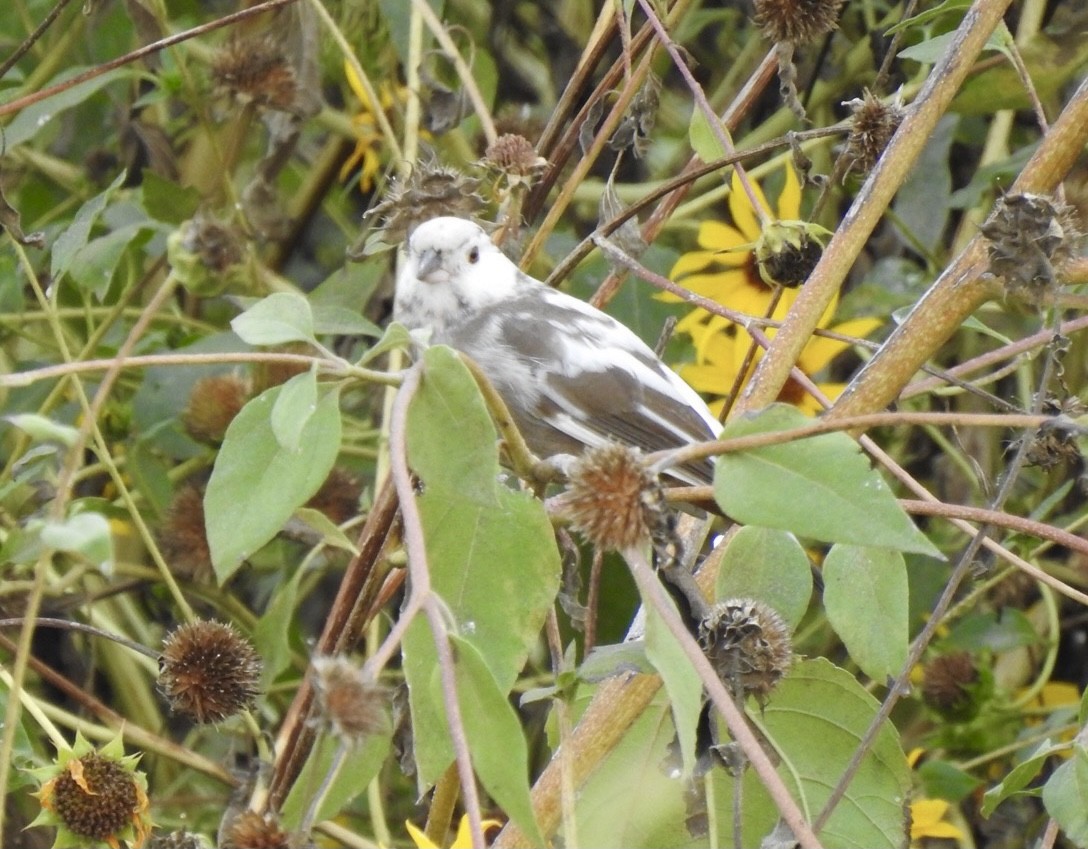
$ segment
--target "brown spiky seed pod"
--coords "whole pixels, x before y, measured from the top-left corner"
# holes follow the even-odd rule
[[[700,623],[698,637],[701,646],[722,679],[734,692],[754,696],[762,706],[771,692],[788,670],[792,662],[791,632],[789,626],[775,610],[764,602],[749,598],[735,598],[715,604]]]
[[[509,133],[500,136],[486,149],[482,163],[486,167],[499,171],[514,177],[531,177],[548,165],[547,160],[539,155],[530,141],[523,136]]]
[[[965,722],[977,716],[983,703],[992,695],[993,685],[992,672],[978,664],[973,656],[967,651],[954,651],[939,656],[925,664],[922,691],[923,699],[928,706],[943,717],[952,721]]]
[[[755,22],[767,39],[776,42],[789,42],[795,44],[806,44],[818,39],[837,28],[838,17],[844,0],[755,0]]]
[[[172,572],[179,577],[196,582],[204,582],[212,577],[212,566],[209,546],[206,535],[203,502],[204,489],[194,483],[182,483],[166,511],[163,523],[157,535],[161,552]]]
[[[857,171],[864,175],[871,171],[904,118],[905,112],[899,102],[884,103],[866,89],[861,97],[843,103],[852,110],[853,116],[845,155],[848,163],[848,170]]]
[[[360,667],[342,656],[314,657],[312,661],[314,687],[317,698],[317,720],[340,739],[349,744],[360,744],[366,737],[379,733],[388,727],[387,708],[389,697],[387,690],[365,677]]]
[[[160,660],[159,688],[174,710],[200,723],[217,723],[250,706],[258,693],[262,666],[260,658],[253,646],[229,624],[210,621],[197,621],[178,628],[165,639]]]
[[[1022,193],[1003,196],[995,204],[993,213],[979,229],[989,242],[988,250],[991,273],[1003,279],[1007,296],[1021,300],[1033,307],[1042,308],[1053,303],[1059,283],[1055,268],[1072,257],[1078,248],[1081,237],[1071,209],[1060,201],[1041,195]]]
[[[418,224],[438,216],[449,216],[472,218],[484,209],[485,204],[479,193],[479,181],[455,169],[443,166],[433,160],[418,162],[408,177],[391,184],[385,199],[366,215],[377,217],[383,240],[389,244],[402,243]]]
[[[222,833],[222,849],[287,849],[291,846],[289,834],[281,829],[277,818],[271,814],[263,814],[247,810],[235,817]]]
[[[212,60],[211,71],[213,81],[217,88],[229,92],[241,102],[254,102],[259,105],[282,111],[291,111],[296,104],[299,88],[295,72],[284,50],[280,39],[269,36],[231,38]]]
[[[182,423],[186,431],[194,440],[214,445],[220,444],[230,423],[249,399],[252,392],[250,381],[241,375],[230,373],[204,377],[195,382],[189,396],[186,407],[181,416]]]
[[[334,467],[316,494],[304,506],[323,512],[334,523],[339,525],[359,514],[359,500],[362,489],[359,479],[341,467]]]
[[[647,468],[638,449],[616,443],[610,443],[602,446],[587,448],[570,471],[568,489],[561,498],[561,510],[575,528],[597,547],[606,550],[623,550],[643,544],[656,536],[659,529],[667,524],[667,509],[659,480]]]

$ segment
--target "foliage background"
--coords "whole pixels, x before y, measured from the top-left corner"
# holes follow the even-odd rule
[[[738,371],[753,382],[751,409],[798,399],[787,337],[806,345],[833,322],[849,336],[807,371],[833,394],[847,387],[833,416],[898,410],[871,424],[870,436],[904,471],[885,474],[898,497],[920,499],[911,479],[938,500],[917,523],[945,562],[906,544],[866,562],[840,529],[821,533],[804,524],[815,503],[756,467],[727,509],[735,519],[765,494],[785,518],[755,515],[725,553],[717,596],[764,595],[791,607],[797,667],[763,711],[751,701],[749,719],[794,757],[789,787],[811,822],[868,727],[884,771],[862,771],[825,846],[948,840],[963,845],[1020,845],[1028,835],[1086,846],[1088,832],[1077,802],[1088,768],[1083,742],[1084,636],[1084,470],[1073,422],[1084,399],[1083,257],[1074,249],[1054,304],[1024,304],[995,288],[978,228],[1041,146],[1057,174],[1028,169],[1027,189],[1047,193],[1064,180],[1065,200],[1084,221],[1086,12],[1073,0],[923,4],[849,0],[833,32],[793,51],[803,123],[777,92],[775,55],[745,3],[657,3],[676,50],[659,45],[641,3],[433,1],[450,42],[438,41],[422,2],[301,0],[161,48],[74,86],[64,81],[165,36],[219,21],[237,9],[219,2],[13,0],[0,9],[4,151],[0,166],[5,232],[0,259],[0,452],[0,610],[21,625],[4,645],[4,845],[49,845],[48,829],[21,830],[38,812],[29,775],[77,732],[102,743],[121,729],[127,751],[143,750],[153,817],[162,835],[183,828],[212,839],[231,806],[272,804],[289,832],[316,798],[326,841],[407,846],[406,820],[427,821],[430,840],[446,842],[456,784],[434,668],[447,668],[420,616],[381,682],[393,690],[407,677],[436,714],[414,703],[416,759],[437,794],[421,798],[391,751],[389,728],[354,750],[326,789],[337,741],[322,736],[300,778],[287,766],[295,741],[310,656],[336,649],[373,661],[398,609],[404,557],[382,486],[397,437],[390,390],[406,361],[388,324],[394,257],[379,242],[394,243],[413,177],[446,168],[457,203],[480,197],[479,216],[503,222],[505,245],[534,274],[600,303],[653,344],[669,315],[682,321],[664,356],[683,373],[712,366],[724,394]],[[700,825],[731,841],[734,797],[743,812],[742,845],[755,845],[778,815],[750,770],[740,795],[720,768],[700,788],[711,820],[659,766],[676,729],[696,715],[702,685],[670,680],[636,709],[615,682],[586,667],[586,637],[563,609],[551,637],[540,636],[559,581],[560,559],[541,503],[496,485],[495,435],[471,378],[455,364],[436,358],[427,371],[459,418],[425,415],[426,385],[406,426],[435,588],[461,619],[456,648],[459,689],[495,709],[467,732],[487,810],[531,833],[530,795],[541,830],[589,845],[704,845]],[[692,179],[665,208],[654,193],[698,156],[728,155],[675,62],[681,56],[716,114],[726,114],[751,185],[763,186],[768,214],[814,222],[836,234],[804,291],[786,296],[774,316],[791,322],[754,377],[741,366],[748,338],[726,321],[701,341],[688,306],[655,295],[582,240],[633,210],[653,236],[639,263],[682,284],[723,224],[744,231],[729,168]],[[248,717],[200,727],[172,713],[156,691],[156,662],[104,639],[24,625],[38,610],[159,649],[164,636],[193,615],[235,623],[264,658],[262,694]],[[848,106],[868,88],[885,101],[942,103],[928,132],[911,123],[875,171],[841,173]],[[579,722],[591,694],[605,699],[619,738],[606,752],[571,741],[579,802],[539,782],[559,742],[604,732]],[[621,641],[640,596],[622,558],[604,562],[595,644]],[[520,172],[479,166],[492,132],[522,134],[550,164]],[[1038,426],[1015,415],[1065,413],[1052,464],[1025,466],[1015,447]],[[968,556],[950,504],[989,509],[1001,551]],[[747,299],[705,291],[727,308],[758,313],[770,298],[743,251]],[[1002,24],[957,77],[954,32],[977,33],[1007,7]],[[369,615],[329,636],[360,562],[372,569],[358,594]],[[797,442],[785,447],[811,485],[834,475]],[[790,130],[819,182],[790,188]],[[847,729],[842,745],[821,753],[811,725],[837,720]],[[646,137],[641,157],[608,144],[620,122]],[[677,649],[664,638],[632,662],[667,668]],[[656,110],[637,98],[649,69],[659,81]],[[592,552],[564,547],[589,582]],[[192,393],[209,374],[228,377],[210,397]],[[1052,124],[1065,114],[1072,129],[1041,127],[1028,93]],[[475,599],[446,586],[476,574]],[[473,639],[467,621],[498,633],[494,643]],[[458,506],[452,526],[434,530],[447,504]],[[883,794],[888,809],[873,813],[864,797]],[[803,589],[821,568],[825,595]],[[213,471],[229,482],[203,496]],[[854,828],[878,820],[879,838]]]

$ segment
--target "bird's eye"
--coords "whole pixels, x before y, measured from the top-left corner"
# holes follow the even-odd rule
[[[479,247],[472,247],[468,254],[468,261],[473,264],[477,263],[479,259]]]

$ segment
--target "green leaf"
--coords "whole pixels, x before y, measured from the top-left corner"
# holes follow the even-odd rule
[[[322,541],[325,545],[342,549],[354,555],[358,555],[359,551],[355,544],[325,513],[312,508],[300,507],[294,513],[295,517],[322,536]]]
[[[359,335],[377,338],[382,335],[383,330],[356,311],[344,307],[333,305],[312,305],[314,332],[318,334],[339,335]]]
[[[1041,743],[1020,763],[1005,775],[1003,780],[984,794],[981,809],[982,816],[988,818],[1002,801],[1015,795],[1021,794],[1038,776],[1049,757],[1057,752],[1067,750],[1069,744],[1055,743],[1048,739]]]
[[[288,292],[276,292],[262,299],[231,321],[231,327],[242,340],[253,345],[278,345],[296,341],[315,342],[314,324],[309,302],[300,294]]]
[[[363,353],[358,363],[361,366],[392,350],[399,348],[409,348],[414,343],[411,334],[404,326],[392,321],[386,328],[382,336],[373,346]]]
[[[443,599],[457,635],[474,644],[504,694],[510,691],[538,637],[559,585],[560,563],[550,523],[541,502],[500,482],[497,436],[471,375],[451,348],[437,347],[425,351],[423,381],[408,411],[407,436],[410,465],[421,480],[422,494],[417,497],[433,590]],[[437,662],[430,627],[421,618],[408,630],[403,647],[403,662],[413,720],[415,751],[421,786],[435,782],[453,757],[440,705],[435,702],[429,683]]]
[[[268,691],[282,672],[289,667],[291,654],[290,639],[292,628],[284,623],[295,623],[298,618],[296,608],[301,580],[306,571],[296,568],[290,578],[276,589],[264,613],[258,621],[253,631],[253,642],[262,660],[262,689]]]
[[[304,428],[316,410],[317,404],[317,379],[315,370],[311,369],[306,372],[296,375],[283,384],[280,392],[273,405],[270,420],[271,429],[280,447],[289,452],[298,450]]]
[[[77,254],[87,243],[92,229],[113,195],[120,187],[126,176],[123,170],[106,189],[98,195],[84,203],[74,217],[72,222],[56,239],[53,246],[51,260],[51,275],[56,280],[68,271]]]
[[[118,68],[51,95],[47,98],[20,111],[6,128],[3,134],[5,149],[9,150],[31,139],[60,113],[80,104],[109,84],[119,80],[136,78],[140,75],[131,68]],[[41,88],[68,80],[89,69],[83,65],[64,70]]]
[[[4,420],[25,433],[36,443],[58,443],[70,448],[74,445],[78,437],[78,429],[54,421],[44,416],[32,413],[20,413],[3,416]]]
[[[98,513],[85,512],[75,514],[61,521],[50,521],[43,524],[40,531],[41,540],[47,546],[54,549],[81,555],[106,574],[111,573],[113,562],[113,545],[109,523],[105,516]]]
[[[798,662],[772,693],[761,719],[754,711],[749,717],[768,738],[780,760],[778,771],[803,811],[813,817],[820,811],[880,706],[849,673],[821,659]],[[661,767],[674,733],[666,700],[660,696],[626,732],[623,739],[576,795],[576,813],[581,845],[688,847],[708,844],[694,841],[684,825],[688,816],[683,783],[668,777]],[[910,772],[893,724],[885,722],[849,789],[819,836],[826,849],[900,848],[907,840],[904,808],[911,790]],[[753,770],[743,770],[741,846],[758,846],[778,821],[778,812]],[[718,835],[709,845],[733,846],[731,803],[734,782],[723,769],[712,770],[708,803],[714,809]]]
[[[219,583],[226,581],[247,557],[274,537],[294,511],[316,493],[327,477],[337,457],[341,439],[341,422],[338,391],[331,391],[324,395],[303,428],[297,450],[289,451],[279,444],[272,429],[271,414],[283,387],[276,386],[246,404],[229,426],[210,478],[204,500],[206,529],[213,564]]]
[[[732,535],[727,542],[716,583],[715,598],[720,601],[730,598],[754,598],[771,606],[795,629],[808,608],[813,586],[811,564],[807,555],[795,536],[789,532],[746,525]]]
[[[831,433],[719,456],[714,480],[715,498],[724,511],[739,523],[789,530],[800,536],[825,541],[884,547],[941,557],[940,553],[915,526],[878,473],[873,470],[855,442],[844,433]],[[728,439],[753,434],[793,430],[813,421],[791,406],[775,404],[756,414],[739,418],[726,425],[721,438]]]
[[[655,610],[644,602],[646,615],[646,655],[661,677],[669,696],[670,706],[679,744],[685,779],[690,777],[695,766],[697,726],[703,700],[703,685],[676,639]]]
[[[689,140],[692,148],[703,162],[712,162],[725,156],[726,152],[722,146],[718,137],[701,108],[697,103],[694,107],[689,128]]]
[[[334,779],[328,785],[327,791],[319,806],[316,818],[318,822],[336,816],[355,798],[365,791],[369,783],[378,773],[389,754],[391,734],[383,733],[368,736],[360,745],[349,750]],[[312,803],[314,793],[332,768],[338,742],[333,735],[323,735],[312,750],[300,774],[293,784],[281,811],[281,826],[289,831],[298,828],[306,811]]]
[[[89,241],[78,251],[68,270],[70,276],[80,289],[91,292],[100,300],[105,299],[117,267],[126,250],[133,244],[142,245],[149,241],[154,232],[145,223],[132,224],[112,231],[103,236]]]
[[[1088,847],[1088,807],[1084,804],[1088,796],[1088,750],[1082,745],[1075,745],[1072,759],[1059,766],[1046,782],[1042,794],[1043,804],[1050,815],[1056,821],[1065,837],[1078,847]]]
[[[519,719],[476,647],[464,638],[450,636],[451,642],[456,655],[455,666],[459,702],[474,768],[488,793],[529,838],[534,845],[546,844],[536,823],[529,794],[529,765],[528,748]]]
[[[952,763],[942,760],[928,760],[916,769],[923,786],[925,797],[943,799],[956,804],[972,794],[984,783]]]
[[[142,173],[141,190],[142,206],[151,218],[169,224],[178,225],[196,215],[202,199],[199,191],[191,186],[183,187],[157,174],[152,169],[145,169]]]
[[[907,658],[909,633],[908,609],[909,595],[906,564],[901,553],[887,549],[840,545],[832,546],[823,563],[824,602],[829,622],[842,640],[852,658],[867,676],[881,684],[902,670]]]

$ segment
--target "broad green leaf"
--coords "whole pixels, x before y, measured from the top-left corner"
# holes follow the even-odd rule
[[[73,446],[78,438],[78,429],[52,420],[44,416],[32,413],[18,413],[2,417],[4,420],[25,433],[38,443],[58,443],[68,447]]]
[[[1042,797],[1045,808],[1058,824],[1063,835],[1077,847],[1088,847],[1088,805],[1084,804],[1088,796],[1088,750],[1082,745],[1076,744],[1074,750],[1073,757],[1057,768],[1043,787]]]
[[[475,646],[463,637],[451,636],[451,642],[456,656],[455,667],[459,702],[474,768],[487,792],[530,839],[537,846],[545,843],[535,820],[529,794],[529,765],[528,748],[519,718]],[[439,691],[434,697],[442,697]]]
[[[703,700],[703,685],[677,641],[660,616],[652,607],[646,604],[646,655],[662,679],[669,696],[670,705],[679,743],[684,777],[690,777],[695,766],[697,726]]]
[[[316,410],[317,404],[317,379],[315,370],[311,369],[306,372],[296,375],[283,384],[280,392],[273,405],[270,420],[271,429],[280,447],[289,452],[294,452],[298,450],[304,428]]]
[[[360,357],[358,365],[362,366],[382,355],[397,348],[408,348],[414,343],[410,332],[402,325],[396,322],[391,322],[386,328],[381,338]]]
[[[365,791],[369,783],[378,773],[389,754],[391,734],[385,733],[368,736],[360,745],[349,750],[334,779],[329,783],[326,795],[322,798],[317,815],[317,822],[337,816],[351,801]],[[300,774],[293,784],[281,811],[281,827],[290,830],[298,828],[319,787],[332,767],[338,743],[334,736],[325,733],[315,744]]]
[[[772,693],[761,719],[756,710],[748,714],[769,740],[781,762],[777,770],[803,811],[813,817],[819,812],[880,706],[851,675],[822,659],[798,662]],[[684,847],[707,845],[706,839],[695,840],[684,825],[691,812],[685,805],[684,782],[669,778],[662,766],[674,733],[666,700],[659,696],[625,734],[623,740],[577,794],[576,811],[581,845]],[[818,837],[825,849],[898,849],[906,843],[907,832],[904,808],[910,794],[910,772],[893,725],[885,723],[845,796]],[[757,847],[778,821],[778,812],[753,770],[744,770],[741,845]],[[733,846],[731,802],[734,782],[723,769],[714,769],[711,774],[712,799],[718,831],[710,845]]]
[[[884,547],[941,557],[940,553],[915,526],[878,473],[872,468],[854,441],[844,433],[833,433],[719,456],[714,480],[715,498],[724,511],[739,523],[789,530],[798,535],[825,541]],[[728,439],[752,434],[790,430],[805,426],[813,421],[791,406],[775,404],[754,415],[739,418],[726,425],[721,438]]]
[[[345,550],[354,555],[358,555],[359,551],[354,542],[322,511],[306,507],[300,507],[294,513],[295,517],[315,531],[321,534],[323,543],[328,546]]]
[[[692,148],[703,162],[712,162],[725,156],[726,152],[721,145],[718,136],[712,127],[702,109],[696,104],[693,109],[692,117],[689,127],[689,140]]]
[[[1022,611],[1006,607],[1000,611],[987,611],[968,614],[954,626],[950,634],[941,641],[944,648],[976,651],[984,649],[997,653],[1009,651],[1018,648],[1038,644],[1041,638],[1031,621]]]
[[[97,299],[103,300],[106,296],[118,265],[125,252],[131,244],[144,245],[154,233],[146,222],[122,227],[90,241],[76,252],[75,257],[68,270],[69,275],[79,288],[93,293]]]
[[[120,187],[126,176],[123,170],[107,188],[98,195],[85,202],[76,214],[72,222],[56,239],[53,246],[51,260],[51,275],[56,280],[68,271],[77,254],[87,243],[92,229],[113,195]]]
[[[151,218],[170,224],[178,225],[194,216],[199,208],[201,201],[200,192],[191,186],[182,187],[149,169],[145,169],[142,174],[141,187],[142,206]]]
[[[789,532],[747,525],[732,535],[726,545],[716,583],[715,599],[720,601],[730,598],[754,598],[771,606],[795,629],[808,608],[813,586],[811,564],[807,555],[796,538]]]
[[[1048,738],[1041,743],[1020,763],[1007,773],[1000,783],[990,789],[984,794],[981,809],[982,816],[988,818],[1002,801],[1025,790],[1037,777],[1049,757],[1057,752],[1068,749],[1068,744],[1054,743]]]
[[[18,114],[5,129],[3,134],[5,149],[9,150],[31,139],[60,113],[80,104],[109,84],[119,80],[136,78],[139,74],[130,67],[116,69],[58,92],[45,99],[22,110]],[[87,71],[88,67],[78,66],[66,69],[43,86],[63,82]]]
[[[305,573],[304,569],[295,569],[290,578],[276,589],[264,613],[258,621],[253,631],[253,642],[262,660],[262,690],[267,691],[290,664],[290,639],[292,626],[284,624],[297,622],[297,605],[300,582]]]
[[[550,524],[541,502],[500,482],[496,433],[470,374],[453,350],[440,346],[425,351],[423,381],[408,411],[407,434],[410,465],[421,480],[422,495],[417,496],[433,590],[444,600],[457,635],[474,644],[504,694],[509,692],[537,639],[559,586],[560,564]],[[413,721],[415,753],[422,787],[434,783],[450,762],[452,754],[440,705],[434,702],[429,683],[437,662],[430,628],[422,617],[409,628],[402,650]]]
[[[909,595],[906,565],[901,553],[888,549],[840,545],[832,546],[823,563],[824,603],[829,622],[842,640],[851,657],[871,680],[882,683],[902,670],[907,658],[909,633],[908,611]]]
[[[276,292],[262,299],[231,321],[231,327],[242,340],[253,345],[278,345],[296,341],[315,342],[314,322],[309,303],[302,295],[290,292]]]
[[[925,761],[916,771],[924,789],[923,795],[928,798],[944,799],[952,803],[958,803],[976,791],[984,782],[950,762],[938,759]]]
[[[113,545],[109,522],[106,517],[98,513],[85,512],[75,514],[61,521],[50,521],[43,524],[40,531],[42,543],[51,548],[83,556],[102,571],[108,573],[112,570],[113,560]]]
[[[359,335],[377,338],[382,335],[382,329],[356,311],[344,307],[333,305],[312,305],[314,328],[315,333],[333,335]]]
[[[341,438],[341,423],[338,391],[330,391],[321,398],[302,431],[298,450],[288,451],[279,444],[272,429],[271,412],[282,390],[278,385],[266,391],[248,403],[231,422],[216,460],[205,496],[205,524],[214,569],[220,583],[226,581],[247,557],[274,537],[295,510],[314,495],[327,478],[339,451]]]

